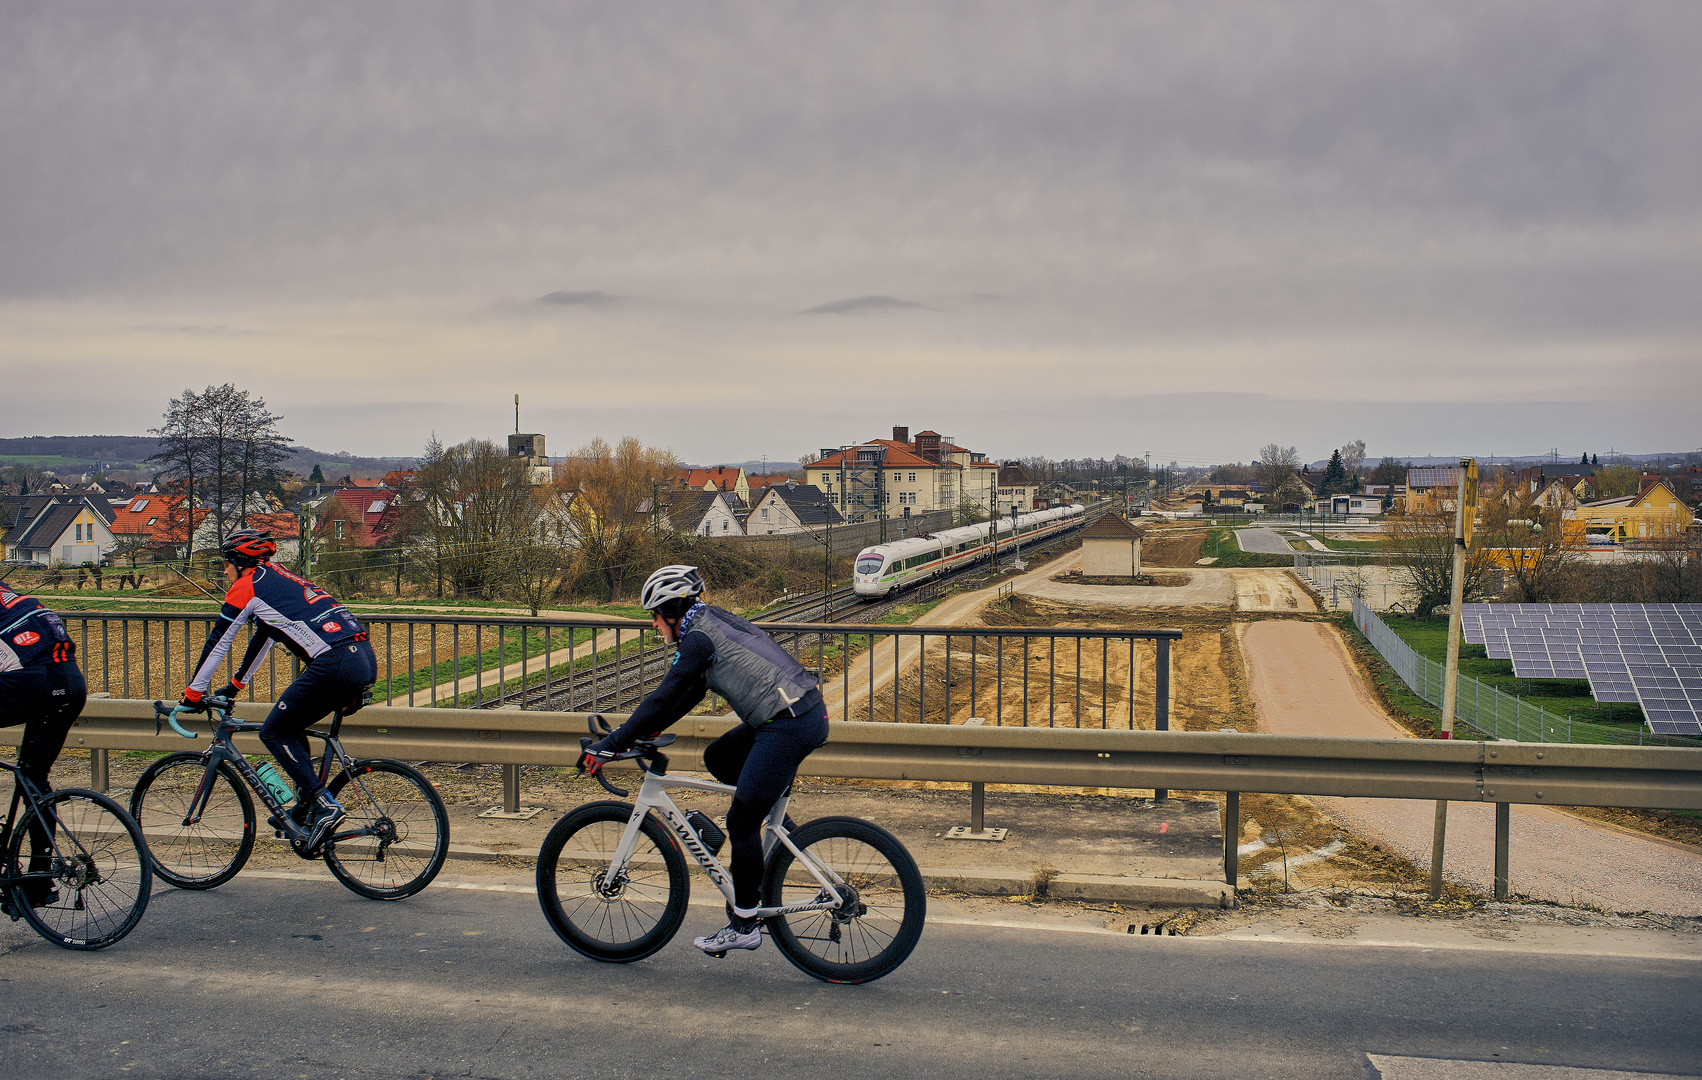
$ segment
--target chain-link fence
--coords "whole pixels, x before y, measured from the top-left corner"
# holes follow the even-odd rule
[[[1651,734],[1640,724],[1634,734],[1622,728],[1587,721],[1574,722],[1571,716],[1554,713],[1465,675],[1458,676],[1455,709],[1456,724],[1468,726],[1490,737],[1512,741],[1531,742],[1690,746],[1702,745],[1702,740]],[[1412,692],[1438,709],[1443,701],[1444,666],[1414,651],[1363,602],[1355,598],[1352,611],[1355,625]]]

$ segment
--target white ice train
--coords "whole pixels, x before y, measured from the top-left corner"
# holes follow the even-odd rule
[[[877,598],[932,579],[958,567],[988,558],[993,553],[992,523],[980,523],[861,549],[855,562],[854,591],[860,597]],[[1086,509],[1078,503],[1019,515],[1014,524],[1009,516],[998,519],[997,546],[1014,548],[1019,537],[1023,544],[1044,539],[1078,523]]]

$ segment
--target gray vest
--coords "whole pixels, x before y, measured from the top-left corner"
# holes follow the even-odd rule
[[[691,632],[703,631],[714,645],[715,655],[706,680],[709,687],[725,698],[743,722],[758,727],[791,707],[817,686],[817,679],[792,658],[764,631],[739,617],[716,607],[708,607],[692,622]]]

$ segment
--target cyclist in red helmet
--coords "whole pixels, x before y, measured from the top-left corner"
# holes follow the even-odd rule
[[[275,642],[283,645],[306,665],[279,697],[258,735],[299,789],[297,805],[291,813],[309,828],[308,851],[316,850],[344,815],[343,807],[317,779],[305,730],[336,709],[355,711],[376,679],[376,660],[365,628],[344,606],[314,584],[271,562],[277,543],[267,532],[244,528],[229,535],[221,545],[225,576],[231,584],[179,707],[190,712],[204,709],[209,686],[245,624],[255,627],[235,678],[218,692],[220,697],[231,697],[246,687]]]

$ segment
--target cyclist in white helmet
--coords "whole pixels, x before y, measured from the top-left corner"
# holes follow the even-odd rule
[[[791,783],[802,760],[828,739],[828,717],[816,679],[757,626],[701,600],[705,582],[696,567],[670,564],[653,573],[643,587],[640,604],[652,613],[653,627],[677,649],[667,674],[620,728],[587,749],[583,764],[593,772],[639,739],[658,733],[691,711],[711,688],[727,700],[743,723],[712,743],[704,752],[705,765],[716,779],[737,789],[726,819],[735,899],[728,927],[693,942],[706,953],[721,954],[733,949],[757,950],[762,940],[758,918],[762,864],[760,829],[764,818]]]

